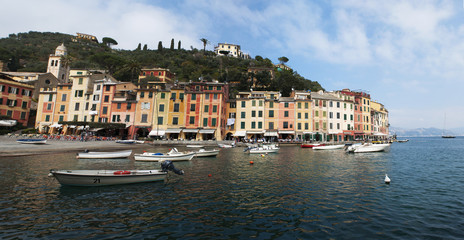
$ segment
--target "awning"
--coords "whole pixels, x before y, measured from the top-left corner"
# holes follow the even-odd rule
[[[62,124],[54,124],[49,127],[53,128],[58,128],[62,126]]]
[[[264,134],[264,136],[272,136],[277,137],[278,136],[278,132],[276,131],[266,131]]]
[[[216,129],[200,129],[199,133],[202,134],[214,134],[215,130]]]
[[[279,130],[279,134],[295,134],[295,131],[289,131],[283,130]]]
[[[233,136],[240,137],[245,137],[246,135],[246,131],[236,131],[233,135]]]
[[[103,129],[104,128],[92,128],[90,129],[89,130],[89,131],[94,132],[96,132]]]
[[[312,132],[308,132],[304,131],[303,134],[315,134]]]
[[[387,134],[378,132],[377,132],[372,135],[376,136],[387,136]]]
[[[151,132],[147,135],[152,136],[164,136],[165,134],[165,130],[155,130],[157,129],[150,131]]]
[[[76,126],[74,125],[68,125],[68,128],[76,128]]]
[[[183,130],[181,129],[173,128],[175,129],[168,129],[164,132],[167,133],[177,133],[177,134],[181,132]]]
[[[185,133],[197,133],[199,129],[183,129],[182,131]]]
[[[84,128],[84,126],[78,126],[77,130],[83,130]]]
[[[258,130],[260,131],[246,131],[246,134],[262,134],[265,132],[262,130]]]
[[[98,115],[98,111],[90,111],[89,114],[92,115]]]

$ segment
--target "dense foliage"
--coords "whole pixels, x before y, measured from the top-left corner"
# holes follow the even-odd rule
[[[108,46],[117,45],[116,40],[104,37],[104,43],[97,43],[84,40],[72,41],[75,36],[60,33],[39,32],[11,34],[8,38],[0,39],[0,60],[7,64],[10,71],[33,72],[46,72],[49,54],[54,53],[57,46],[63,43],[67,46],[71,69],[106,69],[117,79],[121,81],[136,81],[141,68],[167,68],[176,75],[176,79],[180,81],[196,80],[201,78],[207,80],[216,79],[222,82],[239,82],[231,91],[249,90],[252,86],[250,81],[251,77],[247,72],[248,67],[274,67],[272,60],[258,56],[253,59],[244,59],[220,56],[211,51],[200,50],[193,48],[189,50],[180,49],[181,42],[179,41],[177,50],[173,46],[174,38],[171,42],[170,48],[163,48],[161,40],[158,45],[158,49],[148,49],[146,43],[143,48],[141,43],[132,50],[113,49]],[[310,90],[315,91],[323,89],[318,82],[305,79],[296,72],[279,69],[275,69],[275,78],[271,79],[270,74],[262,73],[253,75],[261,86],[267,86],[265,90],[280,90],[284,96],[288,96],[292,88],[300,90]],[[204,45],[206,39],[201,39]]]

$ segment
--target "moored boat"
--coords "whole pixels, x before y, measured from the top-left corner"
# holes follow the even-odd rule
[[[106,152],[98,152],[86,151],[78,153],[77,154],[76,158],[96,159],[102,159],[121,158],[125,158],[129,157],[132,153],[132,150],[123,150],[125,151]]]
[[[218,149],[213,149],[209,150],[205,149],[199,149],[199,151],[195,152],[195,156],[198,157],[216,157],[219,153],[220,150]]]
[[[352,153],[359,153],[376,152],[380,152],[388,150],[391,144],[379,144],[366,143],[362,144],[357,144],[350,146],[346,149],[347,152]]]
[[[100,186],[113,185],[137,183],[159,181],[164,180],[169,170],[177,174],[182,175],[184,172],[175,168],[171,161],[166,161],[161,164],[161,170],[157,169],[141,170],[54,170],[50,170],[49,177],[55,177],[61,185],[70,186],[82,186],[86,187],[93,186]]]
[[[301,148],[311,148],[319,146],[325,146],[325,144],[317,144],[319,143],[313,144],[307,144],[303,143],[302,145],[301,143]]]
[[[202,148],[205,146],[201,145],[186,145],[187,148]]]
[[[235,143],[234,142],[231,144],[219,144],[217,145],[221,148],[234,148],[235,147]]]
[[[114,142],[118,143],[127,144],[133,144],[137,142],[136,140],[117,140]]]
[[[195,156],[195,152],[178,152],[176,148],[172,148],[169,152],[165,154],[159,153],[155,153],[145,152],[141,154],[134,154],[134,159],[137,161],[162,161],[166,160],[175,161],[189,161]]]
[[[344,144],[340,144],[338,145],[332,145],[316,146],[312,148],[315,150],[331,150],[342,149],[346,146]]]
[[[251,154],[255,154],[272,153],[276,153],[281,149],[275,144],[270,144],[268,145],[264,145],[256,147],[250,147],[245,149],[244,152],[248,151]]]
[[[46,144],[47,140],[45,139],[19,139],[15,141],[22,144]]]

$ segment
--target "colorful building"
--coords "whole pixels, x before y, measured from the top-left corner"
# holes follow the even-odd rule
[[[26,126],[29,124],[29,118],[31,106],[33,91],[34,89],[33,85],[23,83],[16,81],[9,77],[2,74],[0,74],[0,115],[4,115],[9,117],[14,120],[21,125]]]

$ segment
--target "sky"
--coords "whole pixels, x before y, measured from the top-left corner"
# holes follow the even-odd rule
[[[94,35],[99,39],[110,37],[118,41],[118,49],[135,49],[139,43],[146,44],[149,49],[156,49],[160,40],[165,47],[169,47],[171,40],[180,41],[184,49],[203,49],[202,37],[211,43],[205,48],[212,50],[220,43],[239,44],[243,52],[254,58],[258,55],[277,63],[279,58],[285,55],[289,60],[286,64],[303,77],[318,82],[328,91],[345,89],[360,90],[370,94],[372,99],[383,104],[389,110],[389,120],[392,127],[409,129],[434,127],[438,129],[464,127],[464,100],[462,93],[464,89],[464,0],[445,1],[407,0],[378,1],[374,0],[331,0],[325,1],[305,0],[141,0],[39,0],[0,0],[2,11],[0,15],[0,38],[5,38],[10,34],[30,31],[67,33],[74,35],[78,32]]]

